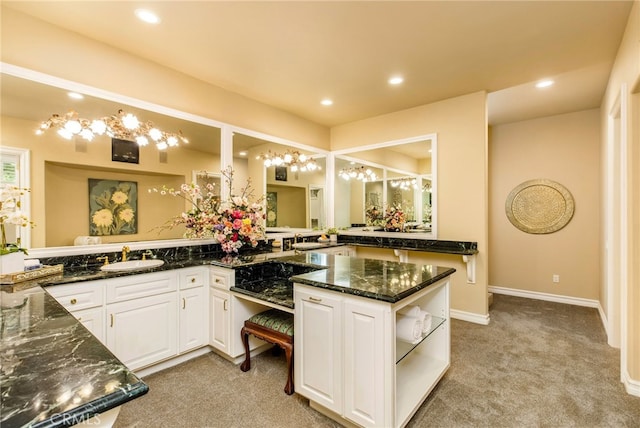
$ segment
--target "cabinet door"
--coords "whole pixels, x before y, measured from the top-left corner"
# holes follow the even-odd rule
[[[179,312],[180,331],[179,336],[179,352],[184,352],[202,346],[206,345],[208,328],[207,309],[207,300],[205,295],[206,287],[200,287],[181,291],[179,305],[180,305]]]
[[[177,295],[172,292],[158,295],[107,305],[107,347],[126,365],[132,370],[147,366],[167,358],[177,355]]]
[[[341,300],[335,294],[312,289],[295,283],[294,352],[295,388],[298,393],[341,415],[343,406],[343,382],[342,325]]]
[[[209,344],[219,350],[227,354],[230,352],[230,310],[230,296],[229,292],[225,292],[211,286],[210,291],[210,337]]]
[[[385,311],[383,307],[374,303],[358,301],[346,298],[344,304],[344,379],[345,391],[343,416],[360,425],[369,427],[389,425],[385,420],[385,373],[390,373],[390,369],[385,362],[385,337],[388,336],[385,320]],[[391,341],[387,338],[387,344]]]
[[[105,343],[104,322],[105,317],[104,314],[104,307],[100,306],[100,307],[76,311],[70,313],[87,328],[100,342]]]

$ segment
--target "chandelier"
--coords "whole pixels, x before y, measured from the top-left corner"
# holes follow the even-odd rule
[[[365,182],[370,181],[375,181],[377,178],[376,174],[369,168],[363,166],[355,167],[343,168],[339,171],[338,175],[342,178],[346,180],[355,179]]]
[[[288,150],[283,154],[274,153],[269,150],[266,154],[262,153],[255,158],[263,161],[265,167],[278,166],[282,166],[289,167],[292,172],[302,171],[300,172],[313,171],[321,168],[314,159],[296,150]]]
[[[399,188],[402,190],[417,189],[417,180],[414,178],[400,178],[402,179],[391,180],[390,182],[391,186],[395,188]]]
[[[183,136],[181,130],[177,133],[171,133],[162,131],[153,125],[150,121],[142,122],[133,114],[120,110],[114,115],[92,120],[79,117],[77,112],[71,110],[64,115],[53,114],[47,121],[43,121],[36,133],[41,136],[47,129],[56,128],[59,135],[68,140],[77,135],[91,142],[95,136],[105,134],[110,137],[130,141],[134,141],[141,146],[145,146],[152,142],[156,144],[157,149],[164,150],[168,147],[177,146],[180,142],[188,143],[187,139]]]

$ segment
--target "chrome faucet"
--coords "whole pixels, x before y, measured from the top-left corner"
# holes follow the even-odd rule
[[[127,256],[130,251],[130,248],[127,246],[123,246],[122,251],[122,262],[127,261]]]

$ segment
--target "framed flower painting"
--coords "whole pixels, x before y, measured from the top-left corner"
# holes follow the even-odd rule
[[[137,233],[137,199],[138,195],[137,182],[96,179],[89,179],[89,236],[125,235]]]

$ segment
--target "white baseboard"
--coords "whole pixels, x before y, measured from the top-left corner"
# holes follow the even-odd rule
[[[527,298],[554,302],[587,307],[597,308],[601,314],[602,317],[603,313],[599,302],[596,300],[546,293],[515,289],[496,286],[489,286],[488,291],[497,294],[501,294]]]
[[[484,315],[457,310],[451,309],[450,312],[450,317],[456,319],[483,325],[488,325],[490,321],[490,318],[489,314]]]
[[[631,395],[635,396],[640,397],[640,381],[636,380],[630,378],[629,373],[625,370],[623,370],[623,377],[622,381],[625,387],[626,392]]]
[[[180,355],[144,368],[132,370],[139,377],[143,378],[149,375],[165,369],[169,368],[205,354],[209,353],[212,349],[208,346],[204,346],[204,347],[191,351],[185,354]]]

